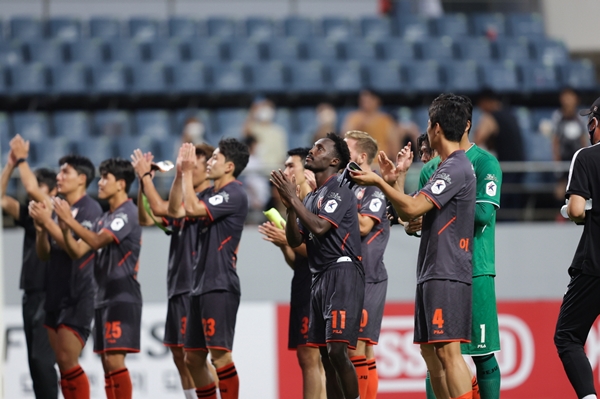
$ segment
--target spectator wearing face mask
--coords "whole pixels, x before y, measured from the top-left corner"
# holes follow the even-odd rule
[[[243,130],[245,137],[252,136],[257,139],[256,156],[261,162],[267,170],[278,168],[285,158],[287,149],[287,134],[283,127],[274,123],[275,113],[275,106],[269,99],[255,101],[251,108]]]
[[[316,111],[317,127],[314,134],[313,139],[311,144],[322,138],[326,137],[327,133],[336,132],[337,114],[335,108],[331,104],[327,103],[322,103],[317,106]]]
[[[196,117],[192,117],[187,119],[184,124],[182,136],[182,143],[192,143],[196,145],[204,143],[205,127],[201,120]]]

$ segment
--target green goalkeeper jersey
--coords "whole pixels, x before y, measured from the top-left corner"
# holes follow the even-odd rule
[[[484,224],[475,224],[472,261],[473,265],[473,277],[485,275],[490,275],[495,276],[495,235],[496,211],[500,206],[500,191],[502,180],[502,172],[498,161],[493,155],[473,144],[466,152],[466,155],[473,165],[476,177],[476,203],[490,203],[495,207],[492,217]],[[419,190],[423,187],[431,177],[440,163],[440,157],[437,156],[424,165],[420,173],[419,186]]]

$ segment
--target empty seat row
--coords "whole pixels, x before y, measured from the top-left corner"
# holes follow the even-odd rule
[[[538,14],[475,14],[469,17],[463,14],[447,14],[439,18],[429,19],[410,15],[397,18],[389,17],[366,17],[356,20],[339,17],[327,17],[320,19],[312,19],[305,17],[289,17],[278,20],[261,17],[250,17],[241,21],[230,18],[210,17],[205,20],[197,20],[185,17],[175,17],[164,20],[140,17],[134,18],[124,21],[108,17],[95,17],[87,21],[66,17],[57,17],[44,21],[31,17],[15,17],[0,26],[4,36],[17,39],[52,38],[69,41],[84,37],[114,38],[127,36],[141,40],[152,40],[162,37],[242,37],[261,38],[282,36],[297,37],[318,36],[338,39],[354,37],[363,37],[375,39],[392,36],[419,38],[427,36],[446,36],[459,37],[469,35],[514,36],[544,36],[543,18]]]

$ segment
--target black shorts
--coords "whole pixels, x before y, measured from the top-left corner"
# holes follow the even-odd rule
[[[142,304],[122,302],[116,302],[95,310],[94,345],[94,353],[103,353],[111,351],[124,351],[130,353],[136,353],[140,351],[141,320],[142,310]]]
[[[46,311],[44,322],[44,326],[49,329],[56,331],[60,328],[65,328],[74,333],[84,347],[91,332],[91,323],[94,315],[93,298],[83,298],[74,305],[55,311]]]
[[[184,340],[190,303],[190,297],[188,293],[182,294],[171,297],[168,301],[168,308],[165,326],[165,330],[163,343],[167,346],[175,346],[182,347],[184,344]]]
[[[357,265],[345,262],[335,264],[314,278],[311,291],[311,307],[308,342],[314,344],[322,346],[329,342],[346,342],[351,349],[356,347],[361,319],[365,289],[364,275]]]
[[[414,343],[421,344],[440,342],[470,342],[471,334],[472,302],[472,288],[470,284],[448,280],[429,280],[417,285],[415,304],[415,318]]]
[[[376,345],[379,339],[385,304],[388,282],[387,280],[375,283],[365,283],[365,293],[364,302],[360,326],[358,339],[364,341],[371,345]]]
[[[300,346],[315,346],[308,344],[308,338],[310,310],[310,301],[303,304],[292,304],[290,307],[288,341],[288,349],[293,350],[297,349]]]
[[[228,351],[232,351],[235,329],[236,319],[240,301],[240,295],[226,291],[215,291],[196,296],[190,296],[190,308],[187,321],[187,327],[184,344],[186,350],[199,350],[218,349]]]

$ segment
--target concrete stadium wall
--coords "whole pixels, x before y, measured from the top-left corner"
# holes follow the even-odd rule
[[[600,13],[600,2],[593,0],[579,0],[575,1],[555,0],[543,0],[542,5],[542,9],[544,17],[547,35],[553,38],[563,40],[571,52],[600,52],[600,43],[594,36],[590,34],[590,29],[598,25],[597,17]]]
[[[568,223],[507,224],[497,226],[497,297],[503,300],[544,299],[560,299],[565,291],[568,280],[567,270],[581,234],[582,228]],[[243,301],[267,301],[288,302],[292,272],[285,263],[279,249],[262,239],[255,226],[248,226],[244,231],[239,251],[238,272],[240,276]],[[418,239],[408,236],[395,225],[385,256],[389,277],[387,300],[411,301],[414,297],[415,277],[415,267],[417,255]],[[166,266],[169,238],[155,228],[144,228],[139,278],[145,302],[166,302]],[[21,294],[18,288],[22,246],[22,229],[5,229],[3,238],[4,284],[5,304],[10,305],[20,304]]]

